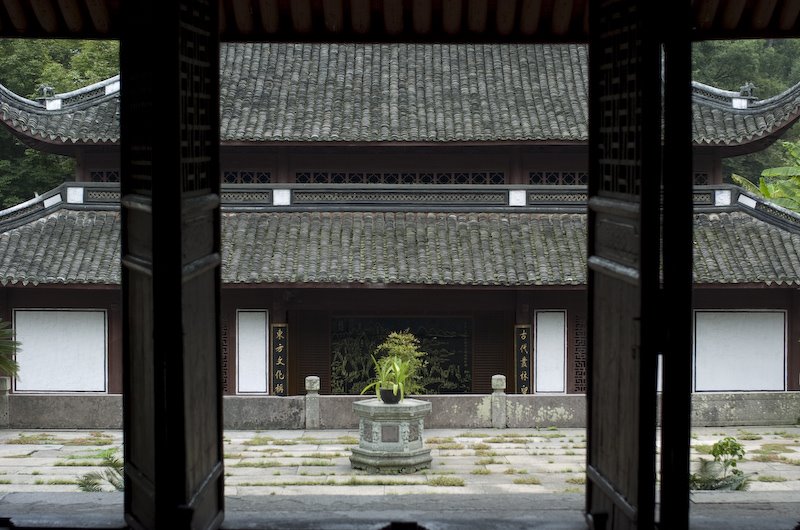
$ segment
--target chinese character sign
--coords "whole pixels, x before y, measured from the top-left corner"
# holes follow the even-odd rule
[[[282,396],[287,396],[288,376],[288,324],[272,324],[271,350],[272,386],[273,395]]]
[[[516,392],[523,394],[531,393],[532,383],[531,333],[531,325],[517,325],[515,328],[515,336],[514,343],[515,353],[514,357],[515,361],[515,378]]]

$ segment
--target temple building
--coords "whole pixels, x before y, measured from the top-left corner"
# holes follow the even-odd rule
[[[427,354],[426,386],[431,393],[489,393],[493,374],[506,374],[511,393],[542,395],[583,394],[586,390],[586,249],[588,53],[584,45],[282,44],[224,44],[221,51],[222,325],[224,389],[227,395],[298,395],[308,374],[320,376],[322,394],[357,394],[371,375],[370,353],[389,331],[409,329],[419,337]],[[0,122],[22,141],[34,148],[76,158],[74,181],[0,213],[0,317],[12,321],[22,345],[14,394],[118,394],[122,392],[120,237],[120,85],[126,81],[116,77],[76,91],[32,102],[0,87]],[[766,100],[693,83],[694,174],[665,176],[694,180],[694,389],[695,393],[800,391],[800,216],[723,182],[721,159],[763,149],[782,135],[800,116],[800,84]]]

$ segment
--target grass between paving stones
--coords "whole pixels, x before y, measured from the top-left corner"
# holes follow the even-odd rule
[[[284,467],[289,467],[284,463],[273,460],[262,460],[260,461],[243,461],[233,465],[230,467],[245,468],[261,468]]]
[[[483,439],[486,444],[500,444],[504,443],[511,444],[526,444],[529,442],[526,439],[517,437],[506,437],[498,436],[496,437]]]
[[[470,474],[475,475],[487,475],[492,474],[490,470],[484,467],[479,467],[470,471]]]
[[[488,450],[492,447],[489,445],[481,442],[479,443],[474,443],[470,445],[470,448],[474,450]]]
[[[768,454],[764,455],[758,455],[751,460],[761,462],[772,462],[785,464],[797,466],[800,466],[800,459],[791,459],[779,454]]]
[[[767,475],[761,475],[756,479],[760,482],[770,483],[777,482],[783,482],[787,481],[787,479],[783,477],[779,476]]]
[[[519,474],[526,474],[529,472],[526,470],[522,469],[518,470],[513,468],[508,468],[502,473],[510,475]]]
[[[93,446],[111,445],[114,439],[110,436],[99,432],[91,432],[88,437],[74,438],[68,438],[58,437],[49,433],[38,433],[30,434],[20,433],[17,438],[10,439],[5,442],[7,444],[32,445],[57,445],[80,446]]]
[[[571,477],[566,479],[565,482],[571,484],[580,485],[584,485],[586,484],[586,480],[585,476],[580,476],[582,477]]]
[[[582,488],[576,487],[568,487],[563,490],[563,493],[574,494],[582,494],[586,491]]]
[[[740,430],[736,437],[740,440],[751,440],[749,441],[764,439],[761,435],[747,431],[742,431]]]
[[[441,451],[446,450],[460,450],[465,448],[466,447],[462,444],[458,443],[444,443],[434,447],[437,449]]]
[[[766,443],[762,444],[760,448],[752,451],[752,453],[759,454],[777,454],[794,452],[796,451],[786,444]]]
[[[463,487],[465,484],[464,480],[458,477],[446,476],[437,476],[432,478],[428,478],[427,484],[431,486],[442,487]]]
[[[708,455],[710,454],[712,449],[712,445],[708,444],[698,444],[691,447],[698,453]]]
[[[47,481],[39,479],[34,482],[34,485],[77,485],[77,481],[73,479],[57,479],[47,480]]]
[[[297,439],[300,443],[314,445],[342,445],[346,446],[351,445],[358,445],[360,440],[356,437],[347,435],[343,435],[336,438],[327,438],[303,437]]]
[[[0,484],[5,485],[13,484],[12,483],[12,481],[7,479],[0,479]]]
[[[433,445],[454,443],[455,441],[453,437],[432,437],[425,440],[425,444],[433,444]]]
[[[460,438],[488,438],[492,436],[492,435],[484,433],[468,432],[466,432],[462,434],[461,433]]]
[[[540,485],[541,481],[537,477],[531,476],[521,477],[513,479],[513,483],[519,485]]]
[[[312,467],[316,466],[318,467],[335,466],[336,464],[329,460],[303,460],[300,465],[307,467]]]
[[[499,456],[499,454],[497,451],[487,450],[475,450],[474,452],[474,456],[484,457],[488,457]]]
[[[477,465],[484,465],[497,464],[501,463],[500,461],[495,459],[496,458],[483,458],[478,460],[474,463]]]

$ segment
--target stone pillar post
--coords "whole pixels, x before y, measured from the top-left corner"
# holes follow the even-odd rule
[[[492,376],[492,385],[493,393],[491,397],[491,419],[493,428],[506,428],[507,424],[506,411],[506,405],[507,397],[505,392],[506,386],[506,376],[497,374]]]
[[[9,396],[9,391],[11,382],[9,377],[0,377],[0,428],[8,428],[10,423]]]
[[[305,379],[305,387],[306,391],[305,402],[305,429],[320,429],[320,423],[319,393],[320,385],[320,378],[317,376],[307,376]]]

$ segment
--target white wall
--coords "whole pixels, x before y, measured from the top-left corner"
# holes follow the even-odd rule
[[[17,392],[105,392],[107,388],[107,323],[105,310],[39,310],[19,309],[14,311],[14,326],[17,339],[21,344],[17,357],[20,369],[13,388]]]
[[[237,363],[236,367],[237,387],[237,393],[251,393],[264,394],[268,392],[268,312],[264,310],[239,310],[237,314]]]
[[[695,391],[734,391],[785,390],[786,314],[782,311],[695,311]]]
[[[540,393],[549,392],[561,393],[566,391],[565,371],[566,355],[566,313],[562,311],[536,311],[535,316],[535,344],[534,348],[535,362],[534,374],[535,380],[535,391]]]

